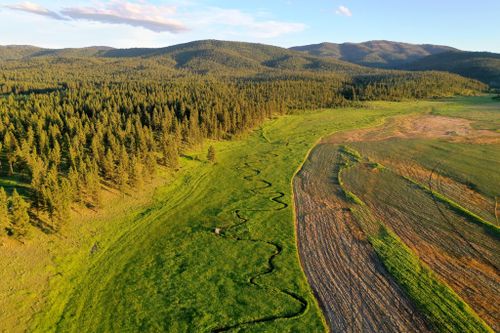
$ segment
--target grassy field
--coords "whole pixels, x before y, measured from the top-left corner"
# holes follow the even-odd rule
[[[389,248],[401,243],[407,245],[416,256],[435,273],[439,281],[443,281],[480,315],[485,320],[491,325],[496,325],[495,317],[498,312],[496,305],[498,301],[498,269],[500,263],[497,255],[499,248],[498,228],[468,213],[463,209],[459,210],[457,203],[436,190],[431,191],[427,188],[385,166],[385,168],[374,170],[369,163],[359,163],[344,173],[344,182],[347,189],[359,197],[365,205],[356,208],[369,211],[371,225],[364,228],[375,239],[379,240]],[[455,310],[448,311],[448,320],[443,318],[443,313],[433,311],[439,308],[449,308],[447,299],[453,292],[443,294],[441,298],[433,299],[441,288],[431,290],[420,289],[420,294],[413,294],[417,304],[421,302],[419,298],[429,300],[427,311],[437,317],[430,321],[437,322],[444,332],[447,326],[454,327],[453,331],[462,332],[466,327],[455,325],[466,321],[452,322],[459,313]],[[410,261],[399,260],[383,251],[382,258],[395,273],[396,278],[408,288],[411,295],[417,287],[405,284],[413,280],[415,284],[427,285],[423,281],[430,277],[427,273],[419,278],[408,274],[416,271],[409,266],[405,268],[405,263],[409,265]],[[380,236],[372,220],[379,221],[398,236],[397,242],[390,235]],[[402,254],[409,252],[401,248]]]
[[[217,164],[206,162],[206,148],[183,157],[181,170],[165,185],[159,187],[154,194],[153,201],[125,202],[85,223],[66,230],[64,236],[51,240],[49,248],[42,246],[49,236],[37,234],[21,251],[13,244],[8,250],[16,253],[17,261],[6,266],[2,286],[17,280],[22,272],[24,282],[19,281],[2,291],[2,308],[11,309],[2,315],[9,331],[21,331],[27,328],[34,332],[125,331],[225,331],[233,328],[255,331],[324,331],[324,322],[300,268],[295,243],[290,181],[307,152],[318,138],[331,132],[380,124],[386,116],[429,109],[431,102],[401,104],[376,103],[365,109],[328,110],[281,117],[267,122],[263,127],[239,140],[228,142],[213,142],[217,152]],[[28,257],[35,252],[38,259],[30,263]],[[222,228],[222,235],[215,235],[214,228]]]
[[[153,193],[144,189],[141,199],[115,195],[96,216],[75,217],[75,224],[65,229],[61,238],[36,233],[24,246],[8,243],[4,247],[6,255],[0,259],[3,279],[0,285],[0,307],[9,310],[0,312],[0,326],[7,331],[57,332],[164,331],[174,332],[243,330],[247,331],[320,332],[325,330],[325,324],[300,267],[296,249],[291,196],[291,179],[310,148],[320,137],[332,132],[349,130],[382,124],[386,117],[414,113],[428,113],[444,103],[436,102],[410,102],[406,103],[373,103],[362,109],[347,109],[316,111],[305,114],[284,116],[269,121],[261,128],[237,140],[226,142],[212,142],[217,152],[217,161],[214,165],[206,160],[206,146],[188,154],[183,158],[181,171],[171,176]],[[220,236],[214,232],[215,228],[221,228]]]
[[[435,171],[464,184],[490,198],[500,195],[498,187],[500,183],[500,175],[497,171],[500,161],[500,144],[488,144],[482,145],[466,143],[460,143],[431,139],[414,139],[410,140],[390,140],[382,142],[373,142],[354,144],[364,155],[374,159],[385,160],[398,155],[398,160],[418,164],[429,170],[435,169]]]
[[[344,178],[345,186],[361,199],[375,218],[394,231],[405,244],[448,285],[461,297],[485,320],[494,327],[497,323],[495,319],[498,313],[498,268],[500,264],[497,254],[499,249],[499,237],[498,227],[470,213],[462,207],[462,202],[445,196],[441,187],[436,187],[430,191],[428,186],[423,186],[387,167],[374,171],[368,162],[349,169]],[[454,316],[456,312],[449,312]]]
[[[474,97],[454,98],[447,106],[433,109],[432,114],[453,117],[459,117],[473,121],[473,127],[477,129],[487,129],[495,131],[500,131],[500,112],[499,101],[484,96],[482,97]]]
[[[342,132],[326,137],[315,148],[295,180],[296,198],[298,213],[299,247],[306,274],[325,311],[329,324],[333,331],[345,331],[347,327],[360,331],[384,331],[489,332],[498,331],[499,259],[499,236],[497,200],[499,195],[500,137],[498,130],[500,103],[483,98],[449,100],[436,103],[418,114],[393,117],[379,127]],[[383,320],[380,311],[392,314]]]

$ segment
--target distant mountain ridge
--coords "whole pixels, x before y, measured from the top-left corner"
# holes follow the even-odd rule
[[[141,48],[117,49],[106,47],[95,47],[59,49],[47,49],[25,46],[0,46],[0,60],[23,60],[48,58],[144,58],[161,59],[162,63],[169,63],[173,68],[190,70],[201,73],[229,71],[233,70],[252,71],[276,70],[283,69],[294,71],[330,71],[356,73],[367,72],[366,68],[354,64],[331,58],[316,57],[284,48],[269,45],[252,43],[220,41],[216,40],[202,40],[160,48]]]
[[[34,54],[45,49],[33,46],[27,45],[9,45],[5,46],[0,46],[0,60],[16,60],[21,59],[32,56]]]
[[[456,49],[448,46],[425,44],[421,45],[380,40],[358,43],[325,43],[301,46],[292,47],[291,50],[303,52],[310,55],[333,58],[365,66],[387,68],[397,68],[403,64],[412,62],[430,55],[451,51],[459,51]]]
[[[500,88],[500,54],[485,52],[467,52],[463,51],[457,52],[452,51],[428,56],[403,66],[399,69],[410,70],[416,70],[420,71],[431,70],[445,71],[457,74],[484,82],[492,87]]]
[[[192,71],[198,73],[228,73],[237,72],[252,73],[274,71],[330,73],[369,74],[378,73],[382,70],[393,69],[410,71],[423,70],[446,71],[482,81],[493,87],[500,87],[500,54],[481,52],[472,52],[460,51],[452,47],[428,44],[418,45],[386,41],[371,41],[357,44],[353,43],[325,43],[295,47],[289,49],[265,44],[211,40],[202,40],[160,48],[141,48],[119,49],[103,46],[96,46],[81,48],[49,49],[23,45],[0,46],[0,61],[16,61],[42,59],[79,59],[120,58],[130,58],[151,59],[171,68]]]
[[[0,46],[0,60],[18,60],[30,58],[46,56],[63,57],[87,57],[98,56],[108,51],[115,50],[111,47],[101,46],[95,46],[79,48],[50,49],[27,45],[8,45],[6,46]]]

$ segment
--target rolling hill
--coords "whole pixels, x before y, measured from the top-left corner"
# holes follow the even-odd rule
[[[25,60],[51,58],[123,58],[162,59],[162,63],[167,63],[178,69],[184,69],[200,73],[245,71],[258,72],[273,70],[308,71],[329,71],[355,73],[366,73],[367,69],[357,65],[335,59],[317,57],[284,48],[269,45],[250,43],[209,40],[203,40],[161,48],[141,48],[117,49],[106,47],[91,47],[75,49],[45,49],[27,46],[0,46],[0,60]]]
[[[403,64],[415,61],[424,57],[449,51],[456,51],[456,49],[447,46],[433,45],[427,44],[419,45],[379,40],[381,41],[371,41],[360,43],[344,43],[340,44],[332,43],[325,43],[302,46],[292,47],[291,50],[302,52],[309,55],[327,58],[332,58],[371,67],[396,68]]]
[[[493,87],[500,88],[500,54],[485,52],[446,52],[438,54],[431,55],[401,67],[401,69],[412,70],[432,70],[445,71],[454,73],[481,81]]]
[[[362,43],[345,43],[341,44],[325,43],[294,47],[290,49],[312,56],[330,59],[336,59],[369,67],[392,69],[420,71],[444,71],[475,79],[494,87],[500,87],[500,54],[485,52],[470,52],[462,51],[446,46],[426,44],[419,45],[386,41],[371,41]]]
[[[15,60],[24,59],[32,56],[38,52],[46,50],[45,49],[33,46],[25,45],[8,45],[6,46],[0,46],[0,60]]]
[[[400,75],[407,71],[446,71],[482,81],[493,86],[499,86],[500,58],[496,54],[449,51],[454,49],[445,46],[427,45],[417,45],[380,41],[375,41],[358,44],[336,44],[326,43],[289,49],[265,44],[211,40],[202,40],[160,48],[140,48],[118,49],[102,46],[96,46],[81,48],[47,49],[30,46],[0,46],[0,61],[11,62],[19,62],[30,61],[36,63],[67,64],[86,63],[90,66],[107,63],[121,64],[126,71],[136,68],[161,68],[166,71],[231,76],[261,75],[284,76],[322,75],[320,76]],[[393,69],[401,70],[396,73]]]

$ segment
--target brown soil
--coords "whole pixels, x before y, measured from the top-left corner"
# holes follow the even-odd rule
[[[328,143],[375,141],[381,141],[393,138],[445,138],[450,141],[457,142],[483,143],[487,144],[500,143],[500,133],[492,131],[475,129],[471,126],[472,122],[466,119],[427,115],[421,115],[417,116],[392,118],[380,127],[337,133],[324,139],[323,142]]]
[[[362,166],[345,176],[347,187],[359,196],[366,203],[376,220],[381,221],[392,229],[433,271],[459,295],[493,328],[498,330],[500,315],[499,301],[500,289],[500,277],[498,269],[500,262],[498,255],[499,246],[498,239],[490,235],[480,226],[471,222],[452,211],[444,204],[438,201],[434,201],[432,196],[394,174],[391,178],[388,170],[384,175],[376,175]],[[439,176],[434,173],[431,178],[431,187],[438,192],[443,193]]]
[[[415,138],[444,139],[448,141],[488,144],[500,143],[500,133],[472,128],[470,120],[429,115],[393,118],[380,127],[334,134],[324,139],[312,152],[307,162],[294,180],[294,189],[297,218],[298,247],[304,270],[324,312],[332,332],[423,332],[428,330],[424,320],[383,267],[349,209],[350,204],[345,201],[343,192],[335,176],[338,171],[338,153],[333,144],[367,141],[380,141],[395,138],[410,139]],[[485,238],[480,227],[456,219],[456,215],[448,211],[444,219],[457,220],[440,226],[436,223],[425,225],[408,209],[414,203],[408,202],[403,207],[391,206],[391,202],[402,201],[390,199],[395,193],[388,193],[386,197],[362,197],[379,220],[386,223],[447,283],[477,311],[496,330],[499,322],[498,293],[500,289],[500,278],[498,272],[498,260],[493,249],[498,249],[498,243]],[[379,161],[400,174],[413,178],[431,187],[494,222],[495,203],[451,179],[436,174],[430,178],[431,171],[416,165],[401,164],[397,161]],[[382,185],[378,183],[377,169],[367,181],[358,185],[356,194],[371,192]],[[414,208],[430,214],[428,221],[434,221],[439,215],[438,211],[431,213],[419,206]],[[456,230],[456,223],[463,223],[464,230]],[[471,241],[472,237],[476,240],[484,239],[484,243]],[[363,225],[363,229],[369,233],[369,227]],[[429,207],[438,207],[430,201]]]
[[[383,159],[376,161],[403,176],[408,177],[422,184],[428,184],[430,181],[430,186],[436,189],[439,187],[439,192],[449,198],[459,203],[466,208],[482,217],[489,222],[493,224],[499,225],[495,213],[495,201],[473,190],[467,186],[451,178],[435,172],[433,177],[429,180],[429,176],[433,171],[412,162],[394,159]]]
[[[301,260],[307,276],[324,312],[332,332],[425,332],[429,331],[423,319],[384,268],[368,242],[361,228],[357,225],[348,208],[349,204],[342,199],[341,189],[336,179],[331,177],[338,172],[333,168],[338,164],[336,151],[325,145],[319,145],[313,151],[309,159],[294,180],[294,188],[297,219],[298,244]]]

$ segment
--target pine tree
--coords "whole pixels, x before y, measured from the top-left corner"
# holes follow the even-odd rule
[[[103,162],[103,166],[104,176],[105,178],[110,180],[114,178],[115,174],[115,164],[113,154],[111,150],[112,149],[108,149]]]
[[[143,180],[144,176],[144,166],[141,162],[137,157],[133,156],[131,160],[130,167],[131,183],[135,188],[140,189],[142,188],[144,184]]]
[[[59,190],[55,197],[55,209],[51,215],[53,226],[55,231],[60,231],[62,223],[68,219],[70,212],[70,204],[73,200],[73,189],[70,184],[70,181],[66,178],[62,178],[60,182]]]
[[[11,230],[14,235],[18,236],[22,236],[26,235],[29,221],[30,220],[28,212],[29,205],[18,193],[15,188],[11,197],[11,202],[10,204],[12,228]]]
[[[87,159],[86,164],[88,168],[88,172],[85,174],[85,178],[84,183],[85,183],[86,191],[89,195],[93,206],[98,207],[101,202],[101,179],[99,175],[98,166],[96,161],[90,161],[90,159]]]
[[[163,148],[163,161],[165,166],[172,168],[177,168],[179,164],[178,152],[177,145],[174,138],[172,137],[164,138],[162,150]]]
[[[208,150],[207,157],[208,161],[215,163],[216,159],[216,153],[215,148],[211,145]]]
[[[125,189],[125,188],[129,181],[129,170],[130,168],[129,157],[125,148],[126,147],[122,147],[120,152],[120,156],[118,160],[118,163],[116,167],[115,176],[115,182],[119,187],[121,190]]]
[[[9,225],[9,219],[8,202],[8,198],[6,193],[3,187],[0,187],[0,236],[4,234],[6,229]]]
[[[150,181],[151,180],[156,176],[156,170],[157,172],[156,166],[157,168],[157,162],[156,158],[153,153],[148,153],[145,157],[145,162],[144,160],[145,167],[145,171],[149,177]]]

